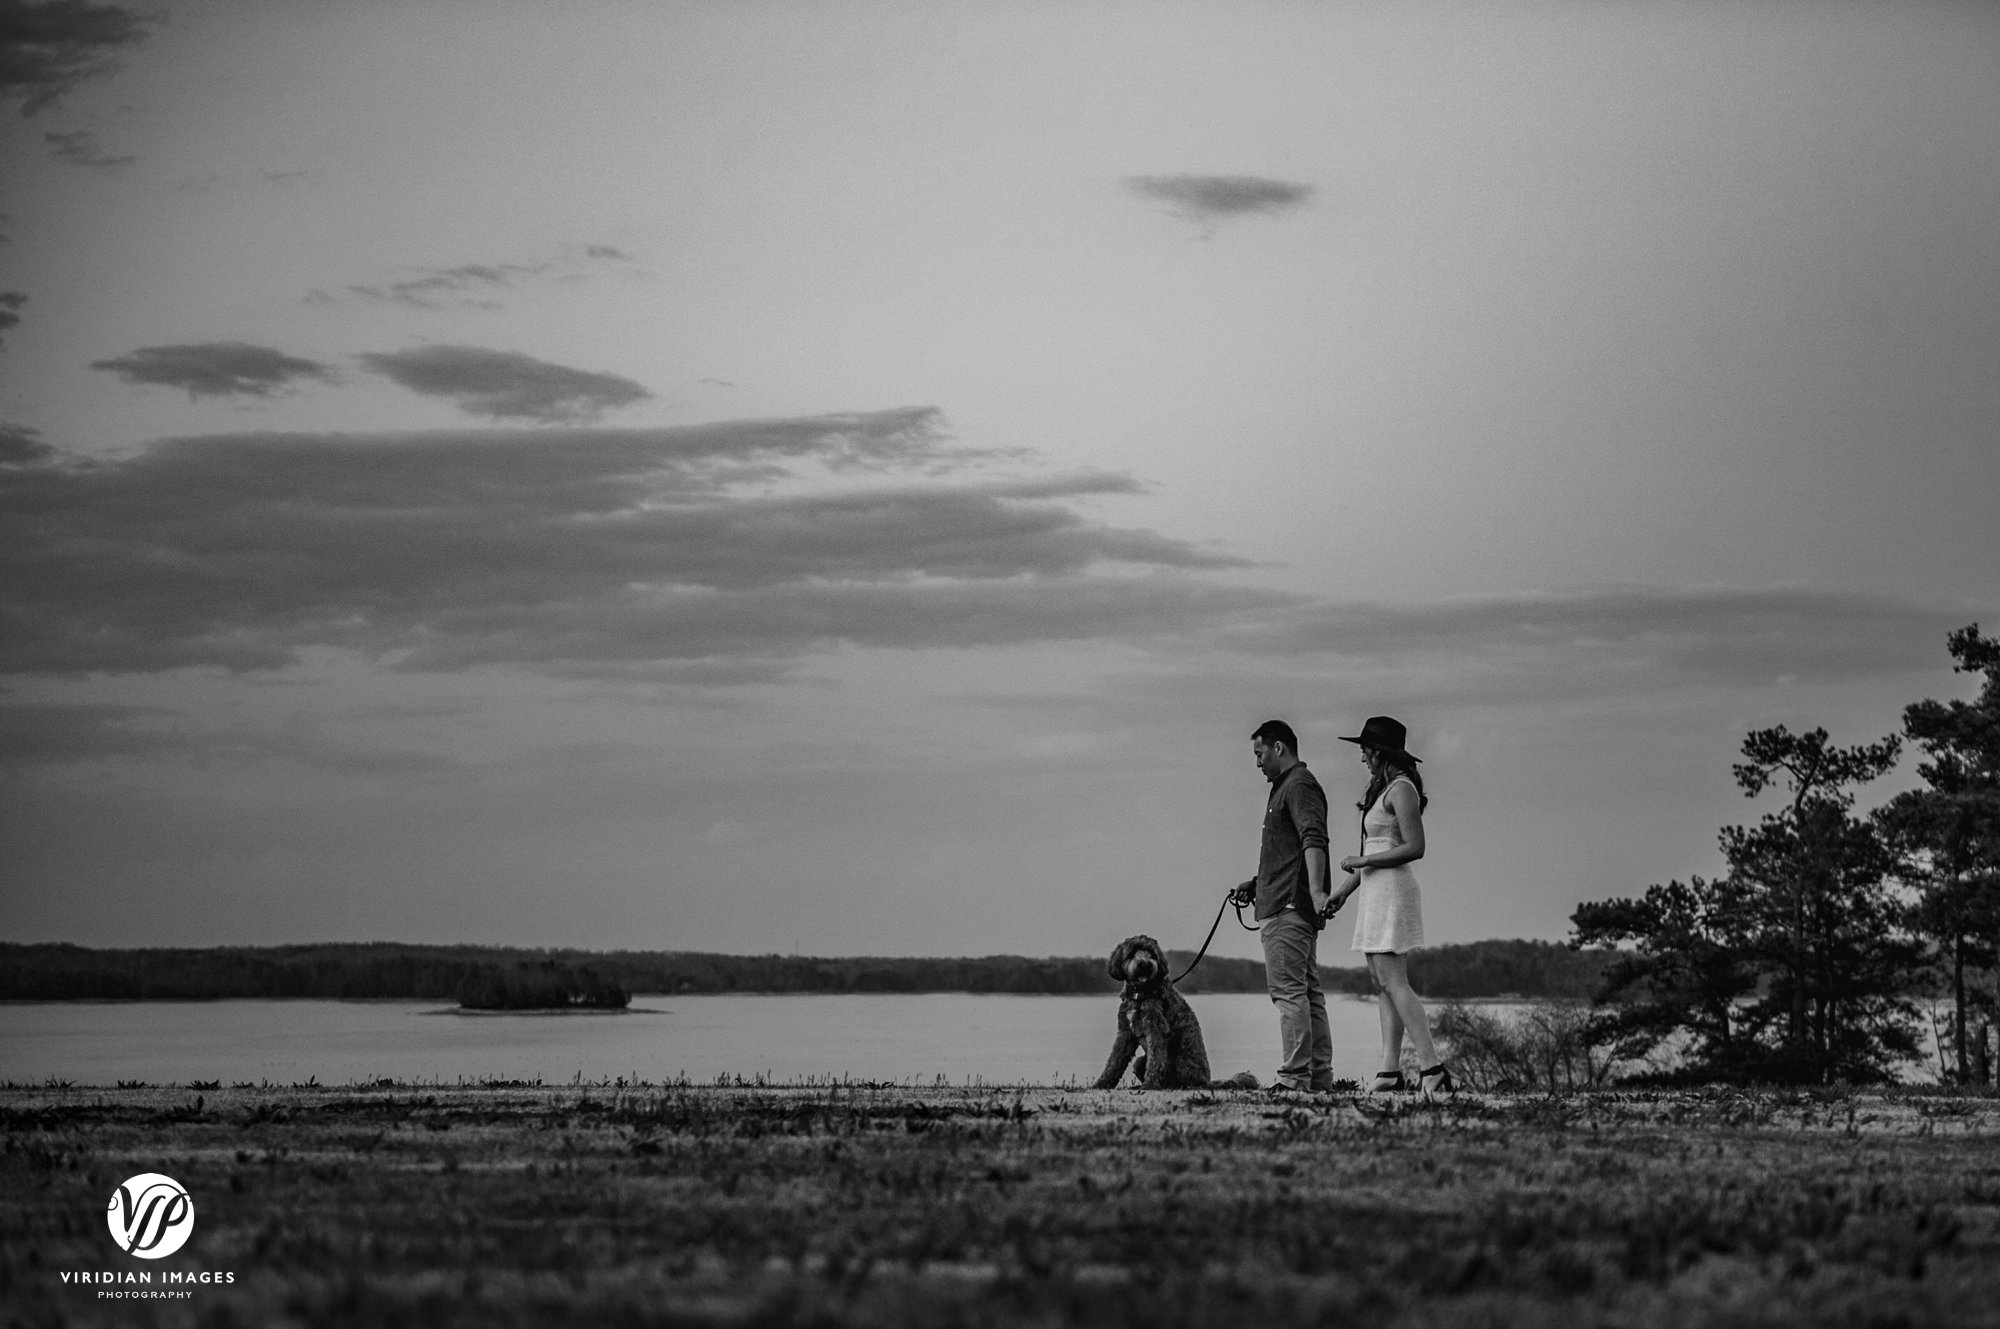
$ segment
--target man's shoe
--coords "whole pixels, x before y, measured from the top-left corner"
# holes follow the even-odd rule
[[[1311,1091],[1305,1086],[1278,1080],[1273,1083],[1266,1092],[1273,1097],[1290,1097],[1303,1095]]]

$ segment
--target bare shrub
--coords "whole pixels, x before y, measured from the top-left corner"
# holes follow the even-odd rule
[[[1444,1003],[1432,1017],[1432,1029],[1450,1063],[1454,1077],[1470,1089],[1486,1091],[1563,1093],[1604,1086],[1623,1065],[1593,1034],[1589,1004],[1578,1001],[1546,1001],[1533,1004],[1509,1017],[1492,1010],[1459,1002]]]

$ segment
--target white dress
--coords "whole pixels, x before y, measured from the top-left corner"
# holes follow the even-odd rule
[[[1406,865],[1360,869],[1360,885],[1354,897],[1358,904],[1352,950],[1370,953],[1383,952],[1402,953],[1423,946],[1423,939],[1419,887],[1413,871]],[[1412,783],[1401,776],[1392,782],[1363,814],[1362,855],[1388,850],[1403,843],[1395,815],[1387,800],[1387,793],[1397,783]]]

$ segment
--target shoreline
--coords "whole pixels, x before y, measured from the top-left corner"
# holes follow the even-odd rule
[[[868,1000],[957,996],[999,999],[1040,1000],[1049,998],[1102,1001],[1116,998],[1117,993],[1041,992],[999,992],[948,989],[933,991],[889,992],[823,991],[764,991],[632,992],[631,1000],[668,1001],[696,998],[779,998],[813,1000]],[[0,1008],[40,1006],[109,1006],[164,1005],[206,1006],[221,1003],[325,1003],[376,1005],[448,1002],[450,998],[422,997],[220,996],[212,997],[135,997],[0,998]],[[1449,1004],[1478,1007],[1549,1004],[1587,1004],[1584,998],[1505,995],[1459,998],[1436,998],[1419,995],[1428,1007]],[[1265,991],[1202,990],[1184,994],[1190,1001],[1222,997],[1265,997]],[[1375,994],[1329,990],[1324,995],[1328,1001],[1376,1002]],[[454,1012],[468,1008],[441,1005],[440,1012]],[[601,1010],[597,1013],[620,1013],[616,1010]]]
[[[1805,1110],[1808,1118],[1828,1104],[1864,1105],[1882,1121],[1927,1120],[1918,1104],[1942,1104],[1968,1125],[1989,1126],[2000,1141],[2000,1090],[1935,1083],[1809,1086],[1713,1083],[1669,1086],[1615,1084],[1560,1093],[1459,1090],[1430,1101],[1413,1092],[1375,1095],[1364,1088],[1275,1094],[1266,1084],[1250,1090],[1219,1082],[1205,1089],[1146,1090],[1129,1083],[1103,1091],[1084,1082],[999,1080],[959,1085],[940,1076],[913,1076],[898,1080],[811,1074],[777,1078],[762,1073],[730,1074],[705,1079],[610,1076],[528,1081],[501,1078],[446,1081],[384,1077],[344,1081],[213,1085],[210,1081],[127,1083],[0,1081],[0,1116],[36,1106],[72,1105],[80,1094],[131,1101],[93,1103],[99,1107],[146,1106],[145,1099],[175,1096],[324,1099],[331,1096],[453,1092],[468,1095],[468,1107],[483,1101],[478,1096],[593,1094],[662,1095],[814,1094],[828,1090],[956,1097],[999,1095],[1129,1097],[1128,1112],[1174,1112],[1191,1103],[1203,1108],[1253,1104],[1318,1107],[1359,1103],[1430,1111],[1507,1112],[1539,1104],[1565,1105],[1580,1112],[1632,1113],[1649,1104],[1679,1111],[1719,1101],[1753,1103],[1776,1114]]]

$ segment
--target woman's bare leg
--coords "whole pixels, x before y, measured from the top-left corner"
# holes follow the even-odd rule
[[[1398,1035],[1396,1055],[1400,1055],[1400,1035],[1406,1031],[1422,1068],[1437,1065],[1438,1059],[1421,999],[1415,994],[1408,981],[1406,955],[1385,952],[1368,954],[1370,967],[1381,990],[1381,1002],[1384,1010],[1383,1025],[1387,1045],[1388,1009],[1392,1006],[1398,1018]],[[1385,1045],[1385,1057],[1392,1055]]]
[[[1396,1004],[1388,998],[1388,989],[1383,988],[1379,978],[1376,982],[1376,1015],[1382,1018],[1382,1070],[1395,1071],[1402,1066],[1402,1017],[1396,1013]],[[1374,958],[1371,954],[1368,958],[1368,969],[1374,969]]]

